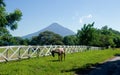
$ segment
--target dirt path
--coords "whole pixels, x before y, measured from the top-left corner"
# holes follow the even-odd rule
[[[120,75],[120,56],[117,56],[113,58],[106,61],[102,64],[99,66],[98,66],[94,69],[88,74],[85,75]],[[80,73],[80,75],[81,75],[81,74]]]

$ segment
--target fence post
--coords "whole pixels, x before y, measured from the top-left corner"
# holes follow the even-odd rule
[[[7,59],[5,59],[6,63],[8,60],[8,49],[6,51],[6,57]]]
[[[21,59],[21,55],[20,57],[21,53],[20,52],[21,46],[18,51],[18,59]]]
[[[37,51],[37,56],[39,59],[40,48],[38,48]]]
[[[6,58],[8,58],[8,48],[6,51]]]
[[[28,60],[30,57],[30,47],[28,50]]]

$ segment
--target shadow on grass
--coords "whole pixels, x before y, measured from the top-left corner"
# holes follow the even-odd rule
[[[89,63],[83,66],[81,67],[83,68],[74,68],[67,70],[63,70],[61,71],[62,73],[67,72],[74,72],[75,74],[76,75],[120,75],[120,59],[118,59],[114,58],[117,60],[112,61],[108,61],[101,64],[98,63],[94,64]],[[114,55],[120,57],[120,54],[116,54]]]
[[[120,56],[120,54],[117,53],[113,56]]]
[[[58,60],[48,60],[51,62],[61,62]]]
[[[61,71],[62,73],[67,72],[75,72],[75,74],[80,75],[86,75],[90,72],[97,67],[101,65],[102,64],[95,63],[97,64],[93,64],[89,63],[83,66],[81,67],[83,68],[75,68],[67,70],[63,70]]]

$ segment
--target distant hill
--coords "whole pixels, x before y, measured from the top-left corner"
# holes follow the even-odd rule
[[[27,39],[34,37],[32,36],[37,36],[42,32],[47,31],[51,31],[60,35],[64,37],[65,36],[70,35],[74,35],[75,33],[71,30],[62,26],[57,23],[52,23],[52,24],[45,28],[39,31],[26,35],[21,38],[29,38]]]

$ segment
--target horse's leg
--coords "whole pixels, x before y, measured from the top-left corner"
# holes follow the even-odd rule
[[[64,61],[65,59],[65,53],[63,54],[64,56]]]
[[[58,52],[58,59],[60,62],[60,54]]]
[[[58,60],[61,61],[62,59],[62,58],[61,54],[58,54]]]
[[[61,62],[62,60],[63,54],[61,54]]]

